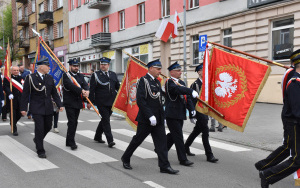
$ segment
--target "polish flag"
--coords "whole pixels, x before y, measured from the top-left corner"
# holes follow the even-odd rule
[[[174,24],[171,23],[164,19],[163,19],[160,26],[155,35],[155,36],[159,38],[165,42],[167,42],[172,32],[173,34],[174,28]]]
[[[172,38],[176,38],[178,35],[178,24],[180,20],[180,19],[178,15],[177,11],[175,11],[174,20],[174,31],[172,33]]]
[[[3,50],[3,48],[4,47],[0,46],[0,50]]]

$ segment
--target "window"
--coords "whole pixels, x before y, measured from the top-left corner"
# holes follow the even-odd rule
[[[78,41],[81,41],[82,39],[82,26],[78,26]]]
[[[29,28],[27,26],[25,29],[25,38],[28,39],[29,37]]]
[[[193,9],[194,8],[199,7],[199,0],[189,0],[189,9]]]
[[[109,17],[107,17],[103,19],[103,32],[105,33],[109,33]]]
[[[138,17],[139,23],[140,24],[145,23],[145,3],[141,3],[143,4],[139,4],[138,7],[138,11],[139,19]]]
[[[286,19],[273,22],[272,33],[272,48],[273,60],[284,60],[288,59],[293,50],[294,30],[294,18],[288,18],[290,19]]]
[[[53,25],[52,25],[48,27],[48,37],[49,35],[48,40],[52,41],[50,40],[53,40]]]
[[[57,0],[57,8],[63,7],[63,0]]]
[[[64,37],[63,36],[63,21],[59,22],[58,23],[58,38]]]
[[[48,10],[49,12],[53,12],[53,0],[48,0]]]
[[[23,31],[21,30],[19,30],[19,38],[22,39],[23,39]]]
[[[81,5],[81,0],[78,0],[78,6],[76,7],[80,7]]]
[[[71,43],[74,43],[75,41],[75,29],[73,27],[71,30]]]
[[[89,0],[85,0],[85,2],[84,0],[85,4],[89,3]]]
[[[31,2],[32,8],[32,12],[35,12],[35,0],[32,0]]]
[[[43,28],[41,31],[40,29],[40,34],[44,40],[45,36],[45,33]]]
[[[201,52],[201,55],[199,51],[199,35],[195,35],[195,37],[194,35],[192,39],[193,53],[193,65],[199,64],[199,55],[200,55],[202,56],[204,55],[204,52],[203,55],[202,54]],[[203,60],[203,57],[202,58]]]
[[[161,9],[162,17],[165,17],[170,15],[170,0],[161,0]]]
[[[40,3],[42,4],[39,4],[39,13],[43,13],[44,11],[44,3]]]
[[[125,11],[123,10],[124,11],[120,11],[119,14],[119,30],[124,30],[125,28]]]
[[[232,30],[230,27],[229,29],[225,29],[223,32],[223,45],[228,47],[232,47]]]
[[[75,7],[74,0],[71,0],[71,10],[74,10]]]
[[[22,8],[19,8],[18,11],[18,21],[22,20]]]
[[[28,15],[28,8],[27,5],[24,9],[24,14],[26,18]]]
[[[87,23],[85,25],[85,34],[86,38],[90,38],[90,25],[91,24]]]
[[[33,23],[32,26],[32,30],[33,28],[36,32],[36,23]],[[33,37],[37,35],[34,33],[33,33],[32,37],[33,35]]]

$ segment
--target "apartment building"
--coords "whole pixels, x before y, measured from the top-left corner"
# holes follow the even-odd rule
[[[38,41],[38,37],[32,32],[32,28],[33,29],[40,33],[44,40],[62,62],[65,62],[66,56],[68,49],[68,4],[67,0],[12,0],[13,24],[19,26],[13,31],[15,35],[19,40],[19,46],[17,46],[21,49],[20,55],[22,55],[22,60],[25,66],[28,66],[35,59]]]

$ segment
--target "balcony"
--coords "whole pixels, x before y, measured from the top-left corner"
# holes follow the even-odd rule
[[[111,3],[110,0],[93,0],[88,4],[88,8],[93,9],[100,9],[104,7],[108,7]]]
[[[16,0],[16,2],[24,4],[28,3],[27,2],[27,0]]]
[[[44,24],[48,24],[53,23],[53,12],[46,11],[44,12],[39,14],[39,23]]]
[[[30,47],[29,38],[20,38],[19,43],[19,48],[29,48]]]
[[[17,23],[17,25],[21,26],[25,26],[29,25],[29,23],[28,16],[21,16],[23,17],[19,19]]]
[[[110,46],[111,42],[111,33],[98,33],[91,36],[91,46],[94,47],[106,47]]]

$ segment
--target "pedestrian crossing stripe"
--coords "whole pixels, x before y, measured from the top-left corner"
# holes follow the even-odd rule
[[[30,124],[34,124],[36,122],[32,121],[24,121],[26,122],[22,122],[27,125]]]
[[[61,120],[59,121],[57,122],[59,123],[68,123],[68,120]],[[85,121],[79,120],[76,122],[81,123]]]
[[[31,172],[45,170],[57,168],[60,168],[46,159],[42,159],[37,157],[37,154],[25,146],[18,142],[12,138],[6,135],[7,136],[0,136],[0,151],[13,162],[22,169],[26,172]]]
[[[125,129],[112,129],[113,132],[126,136],[128,136],[133,137],[136,133],[136,132]],[[192,153],[194,153],[198,155],[201,155],[206,153],[202,150],[191,147],[190,148]],[[145,140],[145,141],[149,143],[153,143],[153,141],[150,137],[149,135]],[[174,150],[176,150],[175,145],[176,144],[174,144],[171,149]]]
[[[0,126],[5,126],[10,125],[10,123],[0,123]]]
[[[77,143],[78,147],[78,149],[76,150],[71,150],[70,147],[66,147],[65,143],[66,139],[66,138],[51,132],[49,132],[45,138],[44,141],[45,141],[61,149],[66,152],[75,156],[90,164],[101,163],[106,162],[110,162],[119,161],[111,157],[97,151],[89,148],[83,145]]]
[[[157,154],[153,151],[147,149],[141,148],[143,147],[138,147],[134,153],[133,155],[137,156],[144,159],[151,158],[156,158],[157,156]],[[125,151],[125,150],[129,144],[126,142],[116,139],[114,139],[114,141],[116,144],[114,147],[120,150]],[[85,137],[92,139],[94,138],[95,133],[94,131],[86,130],[80,130],[82,131],[77,131],[76,133]]]

